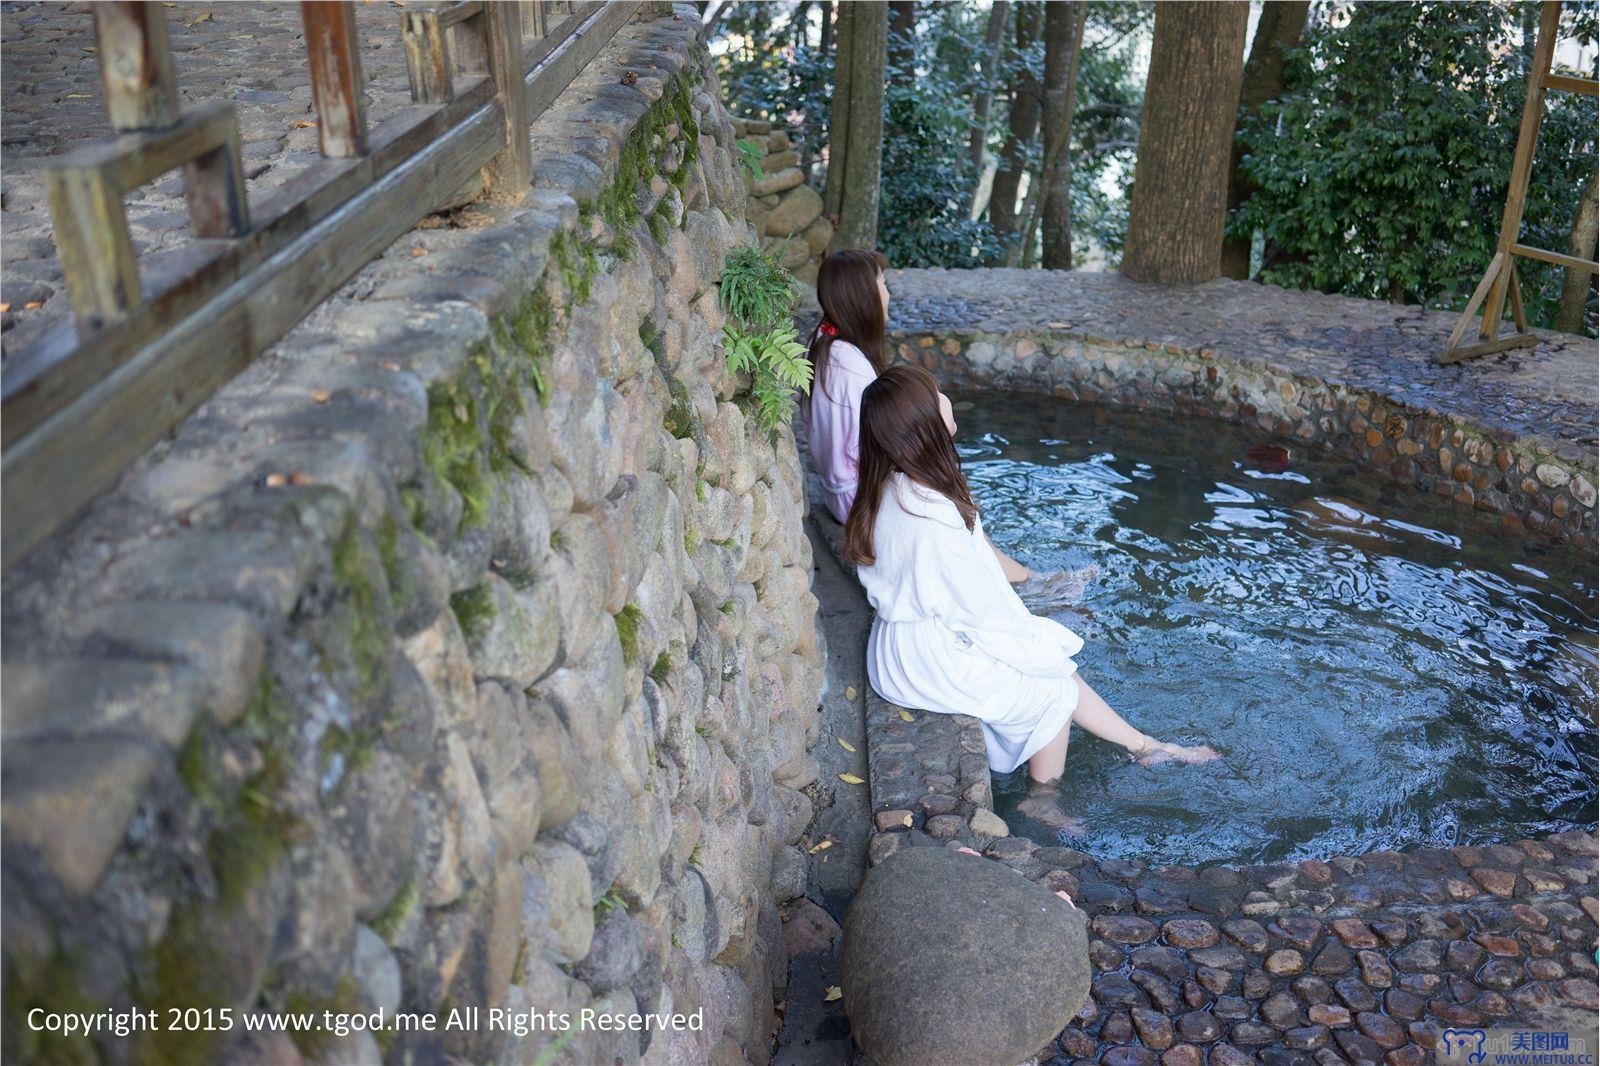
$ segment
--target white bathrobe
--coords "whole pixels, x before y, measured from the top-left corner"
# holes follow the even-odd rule
[[[969,532],[954,502],[896,472],[886,487],[874,530],[875,563],[857,571],[876,614],[868,645],[868,677],[874,689],[885,699],[911,709],[972,715],[982,721],[992,770],[1011,772],[1053,739],[1071,718],[1079,696],[1072,656],[1084,646],[1081,638],[1060,623],[1030,614],[1012,589],[982,533],[981,517]]]

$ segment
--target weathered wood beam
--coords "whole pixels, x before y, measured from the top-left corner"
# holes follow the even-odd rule
[[[527,112],[531,115],[541,114],[613,37],[615,33],[635,15],[641,5],[636,1],[615,0],[609,3],[582,4],[584,10],[570,17],[582,20],[569,30],[564,22],[550,36],[556,39],[555,45],[532,64],[524,80]],[[540,42],[536,42],[533,49],[538,49]]]
[[[180,111],[173,69],[169,36],[162,5],[138,0],[107,0],[91,5],[99,60],[111,126],[117,131],[158,130],[178,122]]]
[[[274,251],[252,271],[213,292],[193,313],[159,334],[4,451],[0,463],[0,505],[6,516],[3,562],[7,567],[113,482],[124,467],[154,443],[364,265],[464,183],[500,146],[499,106],[491,101]]]
[[[357,160],[324,161],[311,167],[267,197],[258,209],[259,224],[242,239],[227,242],[199,241],[160,279],[147,272],[148,297],[127,319],[93,335],[66,322],[48,333],[39,343],[8,358],[0,386],[4,406],[0,424],[0,444],[7,446],[82,393],[87,387],[129,359],[139,348],[155,342],[170,324],[198,313],[215,291],[250,272],[359,193],[486,106],[493,108],[492,87],[483,77],[464,81],[455,100],[443,107],[409,107],[372,131],[372,152]]]
[[[330,158],[351,158],[365,154],[368,146],[364,91],[353,5],[342,0],[302,0],[301,11],[310,69],[313,100],[318,116],[319,146],[323,155]]]
[[[1550,73],[1546,73],[1542,80],[1543,86],[1548,89],[1571,92],[1583,95],[1594,96],[1600,95],[1600,80]]]
[[[1591,261],[1567,254],[1537,248],[1519,243],[1512,246],[1510,250],[1515,255],[1545,262],[1571,269],[1576,269],[1594,273],[1600,273],[1600,262]]]
[[[90,166],[56,166],[45,171],[54,234],[69,300],[81,332],[90,333],[127,317],[141,299],[138,269],[129,233],[121,186],[101,168]]]

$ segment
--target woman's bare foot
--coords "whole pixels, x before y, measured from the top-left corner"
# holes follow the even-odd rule
[[[1213,761],[1221,757],[1219,752],[1206,745],[1186,746],[1156,741],[1147,737],[1145,747],[1130,752],[1131,757],[1141,765],[1148,767],[1168,762],[1177,762],[1190,765]]]
[[[1030,610],[1036,613],[1050,613],[1074,606],[1083,599],[1089,585],[1101,572],[1098,566],[1090,565],[1079,569],[1043,572],[1032,571],[1026,579],[1015,587],[1019,596]]]
[[[1031,782],[1028,797],[1018,804],[1017,810],[1023,814],[1070,836],[1077,836],[1086,833],[1086,826],[1082,821],[1065,813],[1059,805],[1057,788],[1054,782],[1042,785],[1037,782]]]

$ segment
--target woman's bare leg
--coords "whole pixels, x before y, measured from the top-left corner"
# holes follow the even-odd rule
[[[1069,738],[1070,718],[1054,738],[1030,758],[1028,796],[1018,804],[1018,811],[1068,835],[1081,835],[1086,829],[1081,821],[1066,814],[1060,805],[1059,780],[1062,776]]]
[[[1200,762],[1209,761],[1221,757],[1215,750],[1205,746],[1186,747],[1157,741],[1132,726],[1112,709],[1082,678],[1081,672],[1076,679],[1080,689],[1078,705],[1072,720],[1094,735],[1118,745],[1147,764],[1174,759],[1185,762]]]
[[[1029,782],[1046,783],[1055,781],[1062,776],[1066,754],[1068,749],[1071,720],[1070,717],[1054,738],[1029,759]]]

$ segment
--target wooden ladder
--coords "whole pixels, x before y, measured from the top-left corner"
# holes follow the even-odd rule
[[[1561,0],[1546,0],[1541,5],[1540,24],[1497,247],[1483,277],[1457,321],[1444,349],[1433,356],[1435,363],[1450,364],[1500,351],[1537,345],[1538,339],[1527,327],[1515,261],[1516,257],[1539,260],[1568,268],[1600,273],[1599,263],[1518,243],[1537,138],[1543,117],[1545,93],[1548,88],[1596,96],[1600,81],[1551,73],[1562,5]],[[1478,343],[1459,346],[1481,304],[1483,308]],[[1508,291],[1515,331],[1505,336],[1498,336]]]

